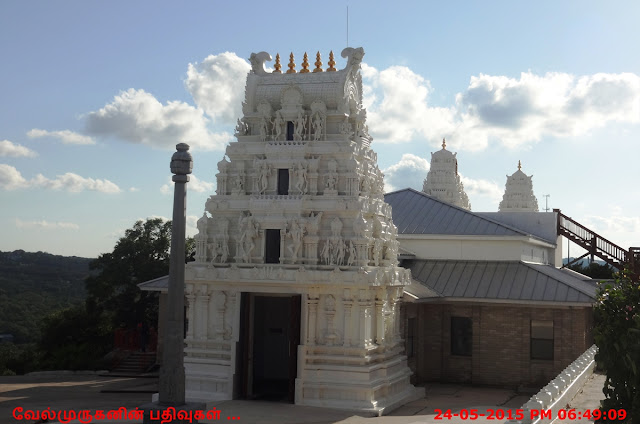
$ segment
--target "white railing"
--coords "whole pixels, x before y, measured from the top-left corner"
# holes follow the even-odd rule
[[[521,408],[524,412],[524,419],[520,420],[511,420],[505,421],[505,424],[533,424],[552,423],[558,416],[558,411],[562,409],[566,409],[566,406],[584,385],[586,381],[591,375],[595,366],[595,362],[594,357],[597,352],[597,345],[593,345],[568,366],[554,379],[526,402]],[[544,414],[540,413],[543,411],[547,412]]]

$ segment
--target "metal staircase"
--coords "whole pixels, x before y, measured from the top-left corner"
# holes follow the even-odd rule
[[[590,255],[593,262],[594,256],[599,258],[618,270],[623,270],[625,267],[631,269],[637,276],[640,269],[640,247],[632,247],[627,250],[615,244],[567,216],[561,213],[560,209],[553,209],[557,216],[557,234],[565,237],[572,242],[585,249],[588,252],[562,266],[565,267],[569,266],[583,258]]]

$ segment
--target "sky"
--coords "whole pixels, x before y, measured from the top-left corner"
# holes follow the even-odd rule
[[[264,51],[283,56],[322,53],[324,63],[333,49],[339,70],[346,62],[338,55],[346,45],[365,49],[362,71],[368,123],[387,191],[411,187],[421,190],[431,156],[447,138],[447,149],[457,152],[459,170],[474,212],[497,211],[507,178],[522,160],[522,171],[533,176],[534,190],[541,208],[557,209],[622,247],[640,246],[640,190],[638,164],[640,156],[640,57],[638,53],[640,1],[561,1],[373,1],[271,2],[173,1],[47,2],[4,0],[0,8],[0,250],[44,251],[55,254],[94,257],[112,250],[119,237],[139,219],[171,216],[173,199],[169,163],[177,142],[189,143],[195,166],[188,188],[188,234],[192,235],[207,198],[215,192],[215,175],[240,113],[250,53]]]

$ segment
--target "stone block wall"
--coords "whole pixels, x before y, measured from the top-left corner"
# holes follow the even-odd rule
[[[456,302],[447,304],[441,303],[403,303],[403,334],[405,341],[409,339],[407,319],[415,318],[414,354],[407,362],[414,373],[413,380],[417,384],[430,381],[452,382],[504,386],[541,387],[553,378],[593,343],[592,330],[592,310],[590,306],[578,307],[523,306],[469,303]],[[531,320],[553,320],[553,360],[531,359]],[[472,351],[470,356],[459,356],[451,354],[451,317],[467,317],[472,319]]]

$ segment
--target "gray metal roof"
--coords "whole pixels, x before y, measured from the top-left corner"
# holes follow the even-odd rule
[[[405,260],[403,266],[411,270],[414,281],[431,290],[438,296],[444,298],[455,298],[467,300],[570,303],[581,303],[590,304],[594,302],[596,295],[595,285],[590,281],[575,277],[549,265],[534,264],[517,261],[474,261],[452,260]],[[411,285],[404,290],[420,298],[430,298],[422,288]]]
[[[169,275],[164,276],[160,277],[137,284],[140,290],[151,291],[157,291],[166,292],[168,291]]]
[[[554,212],[542,212],[520,211],[518,212],[475,212],[476,215],[510,226],[548,241],[555,245],[557,238],[557,214]]]
[[[415,189],[409,188],[385,194],[385,201],[392,206],[393,223],[398,227],[398,234],[430,234],[453,235],[504,236],[529,236],[529,234],[516,228],[476,214],[467,210],[439,200]]]

